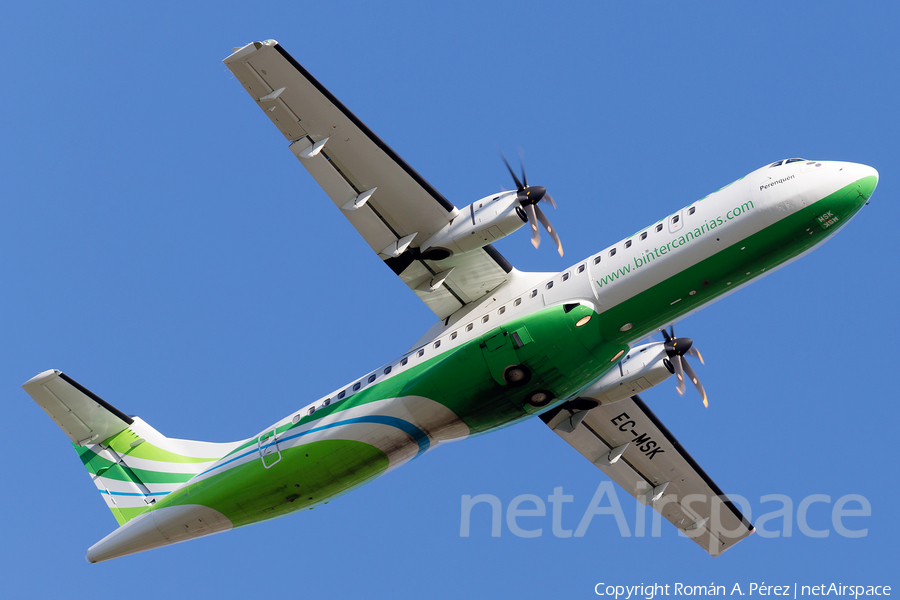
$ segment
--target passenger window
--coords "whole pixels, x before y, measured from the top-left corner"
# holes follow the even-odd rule
[[[563,282],[567,281],[569,278],[569,274],[568,272],[563,274],[562,279]]]
[[[625,242],[625,247],[626,249],[632,246],[632,242],[633,241],[629,240]]]
[[[337,397],[338,399],[342,399],[344,398],[346,394],[346,390],[342,390],[338,395]]]
[[[537,293],[537,291],[536,289],[531,292],[530,297],[532,298],[536,297]]]
[[[456,339],[458,335],[457,332],[452,332],[450,336],[450,339],[451,341]]]
[[[322,406],[324,407],[322,408],[329,406],[331,402],[331,400],[332,399],[328,398],[324,400]]]
[[[552,281],[551,281],[546,284],[545,289],[549,290],[550,289],[553,287],[554,282]]]
[[[612,248],[609,252],[609,256],[611,257],[615,255],[616,253],[616,248]]]
[[[439,340],[435,342],[434,341],[434,346],[432,346],[436,349],[440,347],[441,343],[441,341]]]
[[[420,349],[417,354],[418,357],[422,357],[423,356],[425,352],[424,348],[422,349]]]
[[[663,227],[663,224],[661,223],[656,226],[656,231],[658,232],[662,231]]]
[[[578,274],[582,273],[585,269],[585,265],[583,264],[578,267],[577,272]]]
[[[400,365],[403,366],[407,365],[408,363],[408,357],[404,357],[401,361]]]
[[[471,323],[467,325],[465,330],[468,332],[472,330],[473,328],[473,323]]]
[[[487,323],[489,319],[489,315],[485,315],[482,319],[482,323]]]
[[[313,414],[315,411],[315,406],[313,406],[308,409],[308,415],[313,415]]]
[[[648,233],[646,231],[642,233],[640,237],[641,240],[645,240],[647,237]]]
[[[384,375],[390,374],[392,370],[392,368],[393,367],[389,366],[385,368],[383,372]]]
[[[601,257],[599,254],[598,256],[594,258],[594,264],[597,264],[601,262]]]
[[[689,215],[693,215],[696,209],[694,208],[696,207],[691,207],[689,210]]]
[[[521,303],[521,298],[517,298],[514,302],[514,306],[519,306]]]
[[[505,305],[498,310],[498,315],[501,315],[505,313],[506,309]]]
[[[358,382],[354,384],[353,389],[354,392],[359,390],[361,386],[361,384],[362,383]]]
[[[368,379],[368,383],[373,383],[376,379],[376,374],[371,374]]]
[[[678,223],[680,217],[678,216],[680,215],[674,215],[676,216],[672,217],[672,224],[674,224]]]
[[[298,413],[297,416],[296,414],[292,419],[292,424],[296,424],[300,421],[301,417]]]

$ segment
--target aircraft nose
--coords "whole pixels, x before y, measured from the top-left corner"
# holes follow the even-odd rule
[[[867,199],[872,194],[878,181],[879,174],[874,168],[864,164],[849,162],[840,162],[837,171],[844,185],[851,185],[857,188],[860,194]]]
[[[877,170],[872,167],[865,165],[859,164],[855,166],[858,172],[854,175],[857,177],[856,184],[861,196],[867,201],[874,191],[877,185],[879,176]]]

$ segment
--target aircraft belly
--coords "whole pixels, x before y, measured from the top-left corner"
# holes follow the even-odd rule
[[[232,529],[232,523],[222,514],[212,509],[198,505],[183,505],[146,513],[136,517],[95,544],[88,550],[86,556],[89,562],[95,563],[200,537]]]
[[[406,463],[442,442],[466,437],[469,429],[445,406],[423,397],[405,396],[374,401],[351,407],[301,425],[279,430],[274,439],[268,438],[265,444],[250,443],[180,489],[169,494],[150,510],[155,511],[171,506],[197,504],[222,512],[236,527],[273,518],[321,504]]]
[[[504,427],[542,411],[551,406],[533,407],[526,402],[528,395],[537,390],[547,391],[558,402],[576,393],[612,366],[611,359],[626,346],[605,341],[599,334],[600,324],[592,308],[578,303],[568,308],[558,305],[507,322],[448,354],[404,387],[404,392],[429,397],[446,406],[466,424],[471,434],[480,434]],[[516,364],[527,368],[529,379],[520,385],[511,385],[504,380],[505,371]],[[587,321],[576,327],[587,316]]]
[[[390,462],[384,451],[370,444],[350,439],[325,439],[296,445],[282,450],[282,460],[268,468],[257,458],[174,492],[155,505],[151,512],[156,512],[171,506],[202,505],[223,514],[236,527],[277,517],[322,503],[376,477],[386,471]]]

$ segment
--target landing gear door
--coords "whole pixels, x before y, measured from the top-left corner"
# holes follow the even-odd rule
[[[265,468],[268,469],[281,460],[281,453],[278,445],[277,430],[274,428],[260,435],[258,442],[258,448],[261,460]]]
[[[506,385],[506,381],[504,377],[505,370],[510,366],[516,365],[519,361],[516,354],[512,339],[504,329],[499,328],[491,334],[486,335],[482,340],[480,345],[485,359],[493,379],[500,385]]]

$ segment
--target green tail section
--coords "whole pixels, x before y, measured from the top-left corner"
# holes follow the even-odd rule
[[[61,372],[53,370],[39,374],[22,386],[50,417],[55,421],[71,440],[81,460],[120,526],[132,519],[200,473],[204,472],[242,442],[220,444],[167,438],[139,418],[126,415]]]

